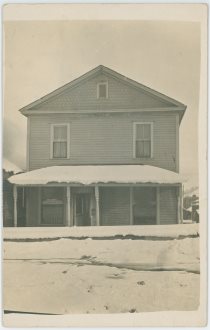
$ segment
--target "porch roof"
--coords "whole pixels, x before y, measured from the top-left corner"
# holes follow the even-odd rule
[[[182,182],[185,180],[180,175],[174,172],[153,166],[143,165],[101,165],[103,166],[93,165],[89,166],[83,165],[79,166],[75,165],[73,166],[55,166],[43,168],[15,175],[10,177],[9,180],[13,184],[26,186],[31,185],[60,184],[78,184],[82,185],[103,184],[120,184],[152,183],[163,184],[177,184]]]

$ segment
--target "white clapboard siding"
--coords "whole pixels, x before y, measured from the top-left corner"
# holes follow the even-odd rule
[[[177,141],[176,136],[177,132],[176,125],[176,114],[172,113],[156,113],[136,113],[114,114],[81,115],[67,114],[51,114],[31,116],[30,121],[29,168],[31,170],[49,166],[60,165],[85,164],[146,164],[161,167],[169,170],[176,171]],[[153,158],[143,158],[139,159],[133,158],[133,122],[153,122]],[[57,123],[70,123],[70,130],[69,159],[50,159],[50,126]]]

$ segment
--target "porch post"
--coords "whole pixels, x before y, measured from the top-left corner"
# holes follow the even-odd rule
[[[13,187],[13,192],[14,208],[14,227],[17,227],[17,187],[15,184]]]
[[[96,225],[99,226],[100,226],[100,218],[99,203],[99,187],[97,186],[95,186],[95,191],[96,207]]]
[[[22,188],[22,207],[26,206],[25,205],[25,191],[23,186]]]
[[[177,207],[178,223],[179,224],[183,223],[182,222],[182,185],[179,185],[179,187],[177,187],[177,199],[178,197]]]
[[[180,204],[179,202],[180,206],[180,211],[179,209],[180,213],[180,219],[179,223],[181,223],[182,225],[183,221],[183,186],[184,185],[180,184],[179,190],[179,194]]]
[[[158,185],[156,188],[156,222],[158,226],[160,223],[160,188]]]
[[[71,197],[71,190],[69,184],[67,187],[67,225],[70,226],[71,226],[71,209],[70,205]]]
[[[133,187],[131,186],[129,190],[130,190],[130,225],[133,225]]]

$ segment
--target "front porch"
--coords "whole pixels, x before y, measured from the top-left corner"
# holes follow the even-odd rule
[[[85,186],[57,185],[52,185],[24,187],[26,214],[26,221],[25,226],[66,226],[70,227],[77,226],[116,226],[139,225],[171,224],[182,223],[181,201],[182,189],[182,185],[151,185],[137,184],[132,186],[122,185]],[[14,198],[14,225],[21,226],[18,219],[17,204],[17,198]],[[14,196],[17,195],[17,189],[14,185]]]
[[[14,184],[14,226],[22,226],[18,221],[17,204],[18,190],[24,190],[26,213],[26,221],[25,226],[29,226],[33,227],[37,226],[44,227],[52,226],[57,227],[65,226],[70,227],[79,226],[114,226],[172,224],[182,223],[182,183],[179,182],[177,173],[170,172],[171,176],[163,178],[163,174],[168,174],[169,171],[158,169],[155,180],[151,175],[151,166],[136,166],[99,166],[91,166],[79,166],[59,167],[59,171],[64,170],[68,171],[68,175],[64,174],[61,180],[55,177],[53,167],[48,169],[48,178],[39,175],[46,172],[46,169],[37,170],[14,176],[11,180]],[[96,174],[95,183],[91,182],[91,177]],[[115,172],[105,172],[113,168]],[[116,178],[114,183],[113,177]],[[147,170],[145,175],[145,167]],[[131,170],[135,170],[134,174]],[[80,171],[82,167],[83,172]]]

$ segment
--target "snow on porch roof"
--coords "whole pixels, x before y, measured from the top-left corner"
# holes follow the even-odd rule
[[[156,167],[145,165],[118,165],[88,166],[82,165],[84,166],[56,166],[43,168],[12,176],[9,179],[10,182],[17,185],[41,185],[57,183],[70,183],[87,185],[103,183],[122,183],[120,184],[151,183],[174,184],[183,182],[183,178],[177,173]]]

